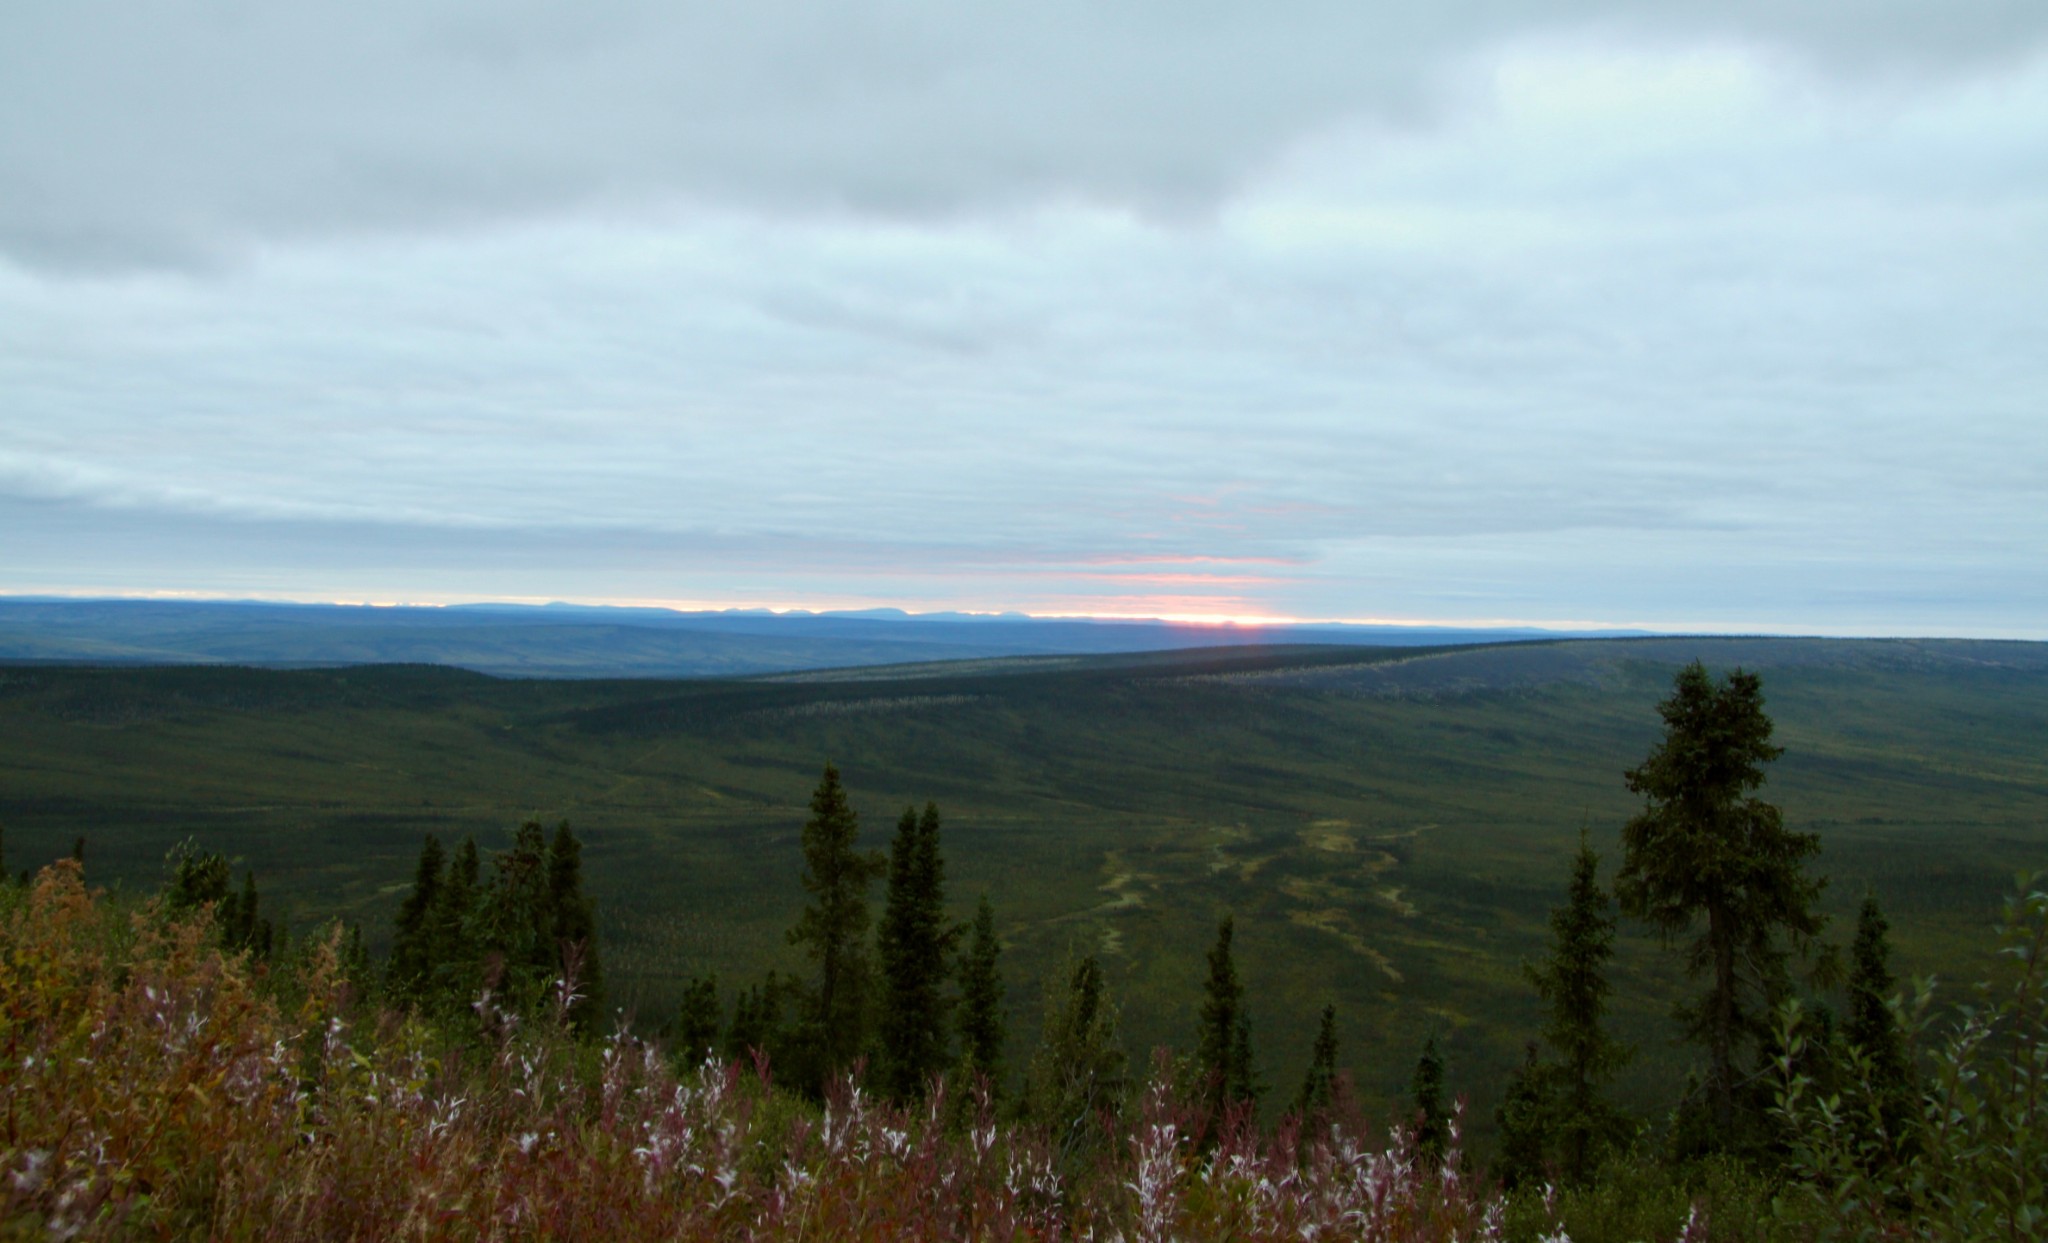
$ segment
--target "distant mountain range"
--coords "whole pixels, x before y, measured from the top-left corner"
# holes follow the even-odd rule
[[[487,604],[446,607],[393,607],[247,602],[49,599],[0,597],[0,661],[120,664],[230,664],[283,667],[408,663],[448,665],[505,677],[673,677],[742,676],[933,661],[1030,656],[1103,654],[1202,647],[1319,644],[1408,647],[1573,637],[1612,637],[1640,632],[1317,624],[1275,626],[1203,625],[1157,621],[1041,619],[1019,614],[908,613],[894,609],[818,613],[753,610],[682,612],[655,608]]]

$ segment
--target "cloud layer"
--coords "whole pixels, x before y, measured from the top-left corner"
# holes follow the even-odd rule
[[[881,6],[534,7],[161,5],[116,17],[89,4],[17,8],[0,30],[0,591],[189,591],[379,599],[553,598],[1558,621],[2048,635],[2048,362],[2048,10],[1990,2],[1949,7],[1476,5],[1203,17],[1179,7]]]

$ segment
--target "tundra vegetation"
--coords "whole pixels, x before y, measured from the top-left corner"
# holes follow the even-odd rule
[[[1300,1088],[1266,1083],[1257,1045],[1264,994],[1238,967],[1236,914],[1220,913],[1188,1032],[1135,1063],[1099,952],[1082,944],[1043,979],[1042,1031],[1024,1060],[1010,1027],[1000,925],[985,893],[970,922],[952,923],[938,805],[905,808],[887,855],[868,851],[838,769],[826,766],[801,837],[802,911],[787,934],[807,968],[746,981],[727,1011],[713,975],[693,976],[663,1033],[607,1024],[597,927],[574,829],[527,822],[501,852],[425,839],[381,963],[338,921],[291,938],[261,915],[254,877],[191,845],[174,854],[159,893],[92,890],[82,850],[0,890],[0,1229],[19,1238],[526,1238],[1757,1239],[2038,1239],[2048,1221],[2048,885],[2023,879],[1997,934],[1998,973],[1966,991],[1897,984],[1880,903],[1863,898],[1845,971],[1825,944],[1810,842],[1761,793],[1776,748],[1757,677],[1691,665],[1659,707],[1664,733],[1625,782],[1644,802],[1623,829],[1617,900],[1600,884],[1598,852],[1583,838],[1526,985],[1546,1010],[1500,1100],[1493,1152],[1472,1152],[1456,1067],[1433,1032],[1416,1052],[1408,1106],[1377,1117],[1362,1106],[1341,1053],[1345,1014],[1323,1004]],[[1610,1084],[1633,1050],[1607,1029],[1616,910],[1665,936],[1672,972],[1695,982],[1672,1016],[1700,1066],[1654,1113],[1620,1106]],[[874,882],[885,881],[879,920],[867,908]]]

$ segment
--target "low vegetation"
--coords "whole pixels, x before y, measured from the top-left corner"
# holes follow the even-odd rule
[[[939,808],[905,809],[887,856],[863,850],[847,791],[828,765],[801,839],[807,905],[788,933],[808,967],[742,985],[728,1019],[714,978],[694,979],[664,1037],[602,1028],[596,917],[581,887],[581,844],[568,826],[526,825],[503,853],[426,842],[382,964],[339,922],[298,938],[278,935],[218,855],[181,851],[161,892],[142,898],[89,890],[76,856],[0,889],[0,1230],[17,1237],[1518,1239],[2036,1239],[2048,1221],[2048,889],[2029,881],[2008,905],[1997,951],[2002,971],[1958,1005],[1924,982],[1906,1000],[1892,974],[1884,912],[1866,897],[1845,971],[1822,941],[1810,847],[1759,794],[1777,750],[1756,679],[1690,667],[1661,706],[1666,733],[1627,781],[1645,802],[1624,834],[1619,909],[1666,932],[1701,991],[1675,1017],[1706,1060],[1656,1118],[1611,1100],[1612,1077],[1633,1051],[1606,1028],[1616,903],[1600,885],[1598,855],[1582,840],[1543,960],[1525,969],[1549,1016],[1499,1101],[1497,1145],[1477,1160],[1435,1036],[1422,1042],[1405,1107],[1373,1118],[1341,1066],[1338,1007],[1324,1005],[1300,1089],[1265,1083],[1252,1045],[1261,994],[1235,960],[1236,919],[1217,923],[1184,1055],[1163,1046],[1135,1069],[1099,956],[1077,951],[1046,979],[1038,1043],[1013,1075],[1002,949],[986,894],[971,925],[950,924]],[[876,880],[886,888],[879,920],[866,906]]]

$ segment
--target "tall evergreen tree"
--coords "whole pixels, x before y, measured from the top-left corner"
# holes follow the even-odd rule
[[[1539,1059],[1537,1042],[1528,1041],[1524,1064],[1512,1073],[1495,1112],[1498,1140],[1497,1152],[1490,1172],[1507,1190],[1540,1179],[1546,1173],[1547,1153],[1553,1142],[1555,1068],[1542,1065]]]
[[[1243,1001],[1244,989],[1236,974],[1232,952],[1234,918],[1227,915],[1219,922],[1216,942],[1207,955],[1208,973],[1201,1012],[1196,1054],[1196,1070],[1204,1077],[1204,1090],[1213,1115],[1219,1118],[1229,1106],[1254,1103],[1259,1090],[1254,1074],[1249,1037],[1249,1024]]]
[[[249,950],[255,958],[269,958],[275,933],[271,921],[260,916],[259,897],[252,871],[245,870],[244,883],[239,892],[226,895],[217,910],[217,921],[224,948],[233,951]]]
[[[518,827],[512,847],[493,856],[492,876],[481,907],[482,945],[497,993],[511,1010],[529,1014],[539,1013],[558,965],[548,871],[546,833],[538,821],[529,820]]]
[[[884,1091],[897,1101],[921,1096],[929,1078],[946,1064],[945,1021],[949,1007],[945,989],[949,958],[961,930],[947,925],[938,808],[929,801],[921,817],[907,806],[899,822],[889,857],[885,908],[876,939],[883,986],[879,1020],[881,1081]]]
[[[1296,1113],[1305,1119],[1329,1108],[1335,1099],[1338,1047],[1335,1024],[1334,1004],[1326,1004],[1322,1011],[1318,1031],[1313,1044],[1310,1063],[1294,1104]]]
[[[1427,1039],[1414,1071],[1411,1084],[1415,1122],[1415,1149],[1419,1157],[1432,1168],[1441,1162],[1449,1143],[1449,1120],[1443,1097],[1445,1065],[1435,1037],[1431,1035]]]
[[[466,837],[449,864],[423,920],[427,963],[422,996],[443,1007],[467,1007],[482,983],[482,898],[481,855],[473,837]]]
[[[1608,898],[1598,883],[1598,857],[1583,832],[1565,903],[1551,914],[1552,946],[1544,963],[1524,969],[1551,1011],[1542,1036],[1555,1055],[1555,1063],[1530,1071],[1534,1077],[1550,1079],[1550,1084],[1528,1083],[1528,1091],[1547,1100],[1550,1110],[1544,1130],[1554,1145],[1561,1174],[1575,1186],[1589,1181],[1605,1146],[1619,1138],[1626,1125],[1601,1092],[1632,1051],[1609,1036],[1602,1023],[1610,987],[1606,975],[1616,929]]]
[[[683,1070],[692,1070],[717,1053],[722,1023],[722,1011],[719,1003],[716,974],[702,977],[692,976],[685,989],[676,1026],[676,1058]]]
[[[828,763],[811,801],[812,816],[803,827],[802,844],[805,864],[801,882],[812,899],[787,937],[791,944],[802,947],[818,970],[800,1036],[807,1063],[798,1069],[799,1087],[818,1092],[829,1077],[846,1068],[865,1047],[868,1028],[869,971],[864,942],[868,923],[868,887],[885,866],[880,853],[858,850],[859,823],[834,767]]]
[[[440,895],[445,867],[444,852],[437,838],[430,835],[424,839],[411,889],[399,908],[386,972],[390,995],[401,1001],[419,1000],[434,974],[436,956],[430,921]]]
[[[980,897],[967,952],[960,968],[960,1055],[963,1069],[987,1077],[992,1093],[1000,1095],[1006,1027],[1002,1006],[1004,987],[999,968],[1000,948],[995,931],[991,904],[985,890]]]
[[[1888,925],[1874,894],[1867,895],[1860,907],[1848,982],[1848,1015],[1842,1034],[1855,1065],[1856,1090],[1869,1104],[1860,1117],[1873,1118],[1883,1128],[1883,1137],[1868,1136],[1870,1150],[1896,1157],[1918,1094],[1904,1040],[1890,1005],[1897,984],[1889,965]]]
[[[1688,974],[1707,977],[1706,996],[1678,1013],[1689,1035],[1708,1050],[1706,1093],[1717,1144],[1740,1147],[1760,1127],[1762,1102],[1744,1093],[1743,1051],[1766,1034],[1770,1010],[1790,991],[1787,945],[1803,951],[1824,922],[1815,909],[1824,882],[1806,876],[1802,864],[1819,849],[1817,836],[1786,831],[1779,808],[1754,794],[1764,781],[1763,766],[1783,752],[1770,742],[1773,726],[1763,707],[1760,678],[1738,669],[1717,685],[1697,660],[1678,674],[1672,695],[1658,706],[1666,734],[1641,765],[1625,773],[1628,790],[1646,797],[1645,807],[1623,829],[1624,862],[1615,888],[1624,911],[1657,927],[1667,938],[1689,934],[1702,920],[1705,926],[1685,947]]]
[[[549,846],[547,865],[548,904],[555,972],[567,974],[572,968],[579,997],[569,1014],[578,1031],[589,1033],[604,1012],[604,978],[598,947],[593,904],[582,891],[581,846],[567,820],[559,822]]]
[[[178,861],[164,892],[165,903],[172,912],[183,913],[211,904],[218,914],[219,905],[230,896],[231,870],[226,858],[216,853],[195,851],[189,840],[180,844],[172,854]]]
[[[1105,1112],[1120,1109],[1127,1086],[1127,1059],[1118,1034],[1117,1011],[1107,996],[1100,962],[1090,954],[1048,981],[1042,1037],[1027,1072],[1025,1106],[1026,1115],[1046,1126],[1063,1156],[1072,1156],[1089,1148],[1098,1136],[1096,1122]]]
[[[733,1020],[724,1041],[724,1055],[732,1061],[749,1061],[758,1055],[769,1057],[772,1063],[786,1047],[787,1037],[783,1024],[783,1005],[785,997],[790,990],[784,978],[772,970],[762,983],[742,988],[736,996]]]

